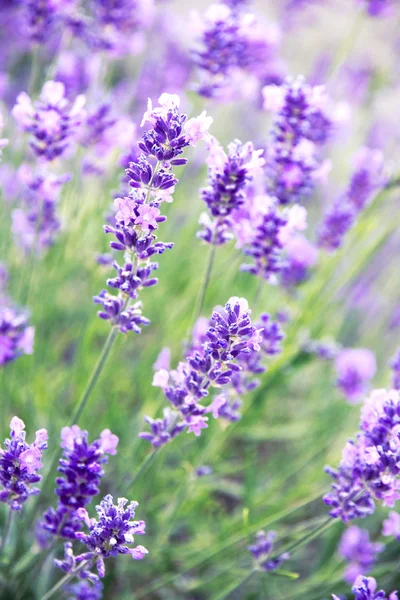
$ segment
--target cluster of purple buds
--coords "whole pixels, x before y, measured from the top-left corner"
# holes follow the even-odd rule
[[[105,225],[104,232],[115,235],[115,240],[109,244],[112,249],[124,253],[124,263],[122,267],[115,261],[113,265],[116,271],[116,276],[107,280],[107,286],[118,290],[118,295],[114,296],[104,290],[94,298],[95,302],[101,304],[103,308],[98,314],[102,319],[109,320],[123,332],[130,330],[140,333],[140,325],[146,325],[150,322],[141,315],[141,303],[130,304],[132,299],[137,299],[140,291],[144,288],[156,285],[158,281],[153,274],[158,267],[158,263],[150,261],[151,257],[173,247],[172,243],[158,242],[155,233],[159,224],[166,220],[159,208],[163,201],[171,202],[175,185],[178,181],[172,171],[172,167],[187,164],[187,159],[180,156],[185,148],[208,136],[207,130],[213,120],[204,113],[187,121],[185,115],[178,112],[180,100],[176,95],[162,94],[159,100],[160,107],[153,108],[150,100],[141,125],[149,122],[151,127],[142,134],[142,139],[138,144],[141,154],[137,160],[130,163],[126,171],[132,191],[129,196],[115,199],[116,214],[113,225]]]
[[[269,85],[263,88],[264,108],[275,113],[270,137],[265,156],[266,160],[267,192],[278,199],[280,204],[296,203],[310,195],[314,188],[316,180],[325,174],[327,164],[320,163],[316,155],[316,148],[326,143],[329,137],[332,126],[332,122],[325,113],[327,101],[324,86],[318,86],[312,87],[306,84],[303,77],[293,79],[288,78],[283,86]]]
[[[346,522],[358,517],[364,517],[374,512],[374,499],[382,502],[384,506],[393,507],[396,500],[400,499],[400,435],[400,393],[396,390],[388,390],[380,389],[374,391],[367,397],[361,410],[360,429],[356,439],[348,442],[344,449],[341,462],[337,470],[327,467],[326,471],[334,480],[331,490],[324,498],[325,503],[331,507],[330,515]]]
[[[385,547],[384,544],[371,542],[369,538],[369,532],[354,525],[347,529],[342,537],[338,550],[341,557],[345,559],[348,563],[345,569],[344,578],[349,584],[353,584],[358,576],[367,574],[372,568],[377,559],[377,555],[383,551]]]
[[[393,591],[389,596],[382,590],[376,591],[377,585],[375,578],[366,577],[361,575],[357,577],[352,588],[352,592],[354,595],[354,600],[398,600],[397,591]],[[333,600],[340,600],[340,598],[334,594],[332,594]]]
[[[0,501],[9,505],[10,509],[16,511],[21,510],[22,506],[31,495],[38,495],[39,489],[32,486],[40,481],[42,477],[37,473],[43,466],[41,461],[42,453],[47,447],[48,435],[46,429],[41,429],[36,432],[35,439],[32,444],[28,444],[25,440],[26,435],[24,422],[16,416],[11,419],[10,426],[10,438],[7,438],[4,443],[4,449],[0,447]]]
[[[66,600],[101,600],[103,593],[103,587],[102,583],[98,580],[91,583],[86,580],[81,580],[65,588],[66,595]]]
[[[188,353],[185,362],[181,362],[175,371],[162,370],[155,373],[153,385],[161,387],[166,397],[173,407],[173,412],[164,413],[164,419],[155,421],[147,419],[151,426],[151,432],[144,432],[138,435],[156,446],[162,445],[185,429],[199,437],[202,429],[207,428],[208,418],[206,414],[211,412],[216,419],[220,416],[220,409],[226,418],[233,415],[233,420],[237,420],[237,404],[232,405],[224,394],[218,394],[207,407],[201,403],[208,397],[212,388],[222,389],[232,384],[234,376],[242,369],[240,363],[242,355],[260,351],[261,331],[251,324],[250,313],[246,300],[233,297],[227,303],[224,310],[215,310],[212,316],[212,324],[207,330],[205,343],[199,347],[194,346]]]
[[[80,94],[72,105],[67,98],[65,87],[62,82],[48,81],[44,84],[39,100],[33,104],[29,96],[23,91],[17,98],[17,102],[13,109],[12,113],[22,130],[31,134],[33,138],[30,144],[35,154],[46,161],[51,161],[65,154],[72,142],[76,138],[84,116],[83,108],[85,103],[85,97]]]
[[[34,174],[26,164],[19,169],[19,175],[24,186],[22,207],[14,209],[12,216],[12,229],[17,242],[26,252],[44,250],[53,244],[61,226],[57,213],[58,200],[62,186],[70,179],[69,175],[60,176],[44,175],[40,173]]]
[[[264,150],[255,150],[251,141],[243,145],[238,139],[228,146],[227,155],[214,137],[209,140],[209,160],[208,186],[201,190],[201,198],[206,204],[210,214],[203,213],[199,219],[203,229],[196,235],[201,239],[210,244],[221,245],[233,238],[231,214],[241,208],[246,200],[246,196],[249,185],[257,171],[260,171],[265,162],[262,156]]]
[[[196,23],[199,36],[197,47],[193,49],[192,55],[194,62],[199,69],[201,81],[197,87],[198,93],[206,97],[228,96],[237,91],[236,87],[247,87],[246,80],[252,75],[261,80],[271,71],[275,73],[277,65],[277,51],[279,44],[279,30],[274,26],[261,27],[255,16],[241,10],[243,2],[227,2],[218,4],[212,4],[207,10],[202,20],[198,15],[197,20],[201,23]]]
[[[50,508],[43,515],[42,527],[52,535],[74,540],[76,537],[76,533],[80,528],[80,519],[78,511],[88,505],[99,492],[99,485],[104,473],[102,466],[108,461],[107,454],[115,456],[118,443],[118,438],[107,429],[102,432],[99,439],[89,444],[87,431],[82,431],[76,424],[71,427],[64,427],[61,432],[61,446],[63,450],[63,455],[59,462],[58,470],[62,475],[55,480],[57,485],[55,492],[58,497],[58,505],[56,509]]]
[[[383,172],[383,156],[381,151],[362,147],[356,155],[354,161],[354,172],[345,193],[337,199],[327,211],[320,227],[318,245],[328,251],[334,251],[342,245],[344,237],[354,224],[358,215],[366,206],[377,191],[383,188],[388,181]]]
[[[71,7],[74,0],[20,0],[18,3],[20,9],[19,13],[22,23],[22,30],[24,34],[32,43],[45,43],[53,33],[62,26],[63,20],[67,10]]]
[[[77,556],[73,554],[71,541],[65,544],[65,560],[55,560],[55,565],[71,576],[75,574],[80,565],[82,570],[78,570],[79,577],[87,580],[96,581],[98,578],[96,574],[91,572],[91,568],[96,567],[99,578],[105,577],[105,559],[117,556],[119,554],[130,554],[134,560],[141,560],[148,552],[142,545],[131,547],[134,542],[134,535],[145,535],[145,521],[134,521],[137,502],[129,502],[124,498],[119,498],[115,506],[112,495],[107,495],[96,508],[98,519],[90,518],[85,508],[78,509],[78,518],[87,526],[89,534],[82,531],[76,532],[76,539],[86,545],[87,551]],[[85,563],[84,569],[81,564]]]
[[[376,360],[374,355],[370,350],[362,348],[355,348],[353,349],[344,349],[337,355],[335,363],[337,375],[337,385],[349,401],[353,403],[358,402],[366,392],[369,381],[374,377],[376,370]]]
[[[374,17],[382,17],[389,16],[393,13],[391,11],[394,5],[393,0],[356,0],[358,4],[365,8],[369,16]]]
[[[33,354],[34,332],[34,327],[28,325],[28,318],[26,313],[9,306],[0,304],[0,367],[14,360],[23,354]]]
[[[260,530],[256,535],[255,543],[249,546],[248,549],[254,557],[258,569],[269,572],[273,571],[279,568],[282,563],[290,558],[289,553],[284,553],[274,558],[271,557],[276,537],[276,533],[273,531],[265,532]]]

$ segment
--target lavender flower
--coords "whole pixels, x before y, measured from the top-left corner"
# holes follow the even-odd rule
[[[228,146],[228,153],[227,155],[214,137],[209,141],[209,163],[208,186],[201,190],[201,198],[206,204],[212,217],[202,215],[200,222],[203,228],[197,235],[201,239],[210,244],[221,245],[232,239],[230,215],[245,203],[247,189],[255,174],[264,165],[263,150],[254,150],[253,144],[249,142],[243,145],[240,141],[236,140]]]
[[[373,377],[376,371],[376,362],[374,354],[367,349],[344,349],[339,354],[336,359],[337,383],[338,387],[345,395],[349,401],[353,403],[359,401],[366,390],[367,384]]]
[[[255,560],[258,567],[267,572],[273,571],[279,568],[282,563],[290,558],[289,553],[283,553],[279,556],[273,559],[270,556],[273,550],[274,542],[277,534],[273,531],[265,532],[260,530],[256,535],[256,540],[254,544],[248,547]]]
[[[368,578],[361,575],[356,579],[352,588],[352,591],[354,595],[354,600],[398,600],[397,591],[392,592],[388,597],[383,590],[376,591],[377,585],[375,578]],[[334,594],[332,594],[333,600],[340,600],[340,598]]]
[[[76,538],[87,546],[87,552],[74,557],[70,543],[65,544],[66,556],[64,560],[55,560],[55,564],[65,572],[72,575],[74,574],[78,565],[84,562],[89,564],[79,574],[81,578],[96,580],[97,576],[89,571],[95,565],[101,579],[105,574],[105,567],[104,560],[122,554],[130,554],[134,560],[141,560],[149,552],[142,546],[130,547],[134,542],[134,535],[145,535],[145,521],[134,521],[136,507],[138,506],[138,502],[130,502],[127,506],[128,500],[120,497],[114,506],[112,495],[107,495],[96,508],[98,519],[90,519],[87,512],[83,507],[78,510],[79,517],[87,526],[89,533],[81,531],[76,534]]]
[[[343,451],[342,460],[337,471],[326,467],[326,472],[333,478],[334,482],[330,493],[324,497],[325,503],[332,507],[330,515],[346,522],[355,518],[366,516],[374,512],[374,499],[382,501],[383,505],[393,507],[396,500],[400,498],[399,462],[400,450],[400,440],[398,433],[400,422],[400,398],[398,390],[375,390],[365,401],[361,411],[360,430],[355,441],[350,440]]]
[[[316,157],[316,147],[324,145],[329,137],[332,125],[324,110],[327,103],[324,86],[309,87],[301,76],[296,79],[288,78],[283,86],[270,85],[263,88],[264,102],[264,108],[273,111],[275,115],[266,154],[267,192],[276,197],[281,204],[295,203],[310,195],[313,190],[316,179],[321,176],[323,170]]]
[[[49,508],[43,515],[42,527],[53,535],[69,539],[75,539],[80,526],[78,510],[83,508],[91,502],[93,497],[99,493],[99,485],[104,473],[102,467],[108,460],[107,454],[115,456],[118,443],[118,438],[107,429],[102,431],[99,439],[89,444],[87,431],[82,431],[76,424],[71,427],[64,427],[61,432],[61,446],[63,450],[63,456],[60,460],[58,470],[62,475],[56,479],[57,488],[55,492],[59,499],[57,509]]]
[[[19,0],[20,10],[23,26],[23,33],[29,38],[31,42],[38,43],[44,43],[49,39],[50,35],[56,31],[62,25],[64,13],[71,7],[73,0]]]
[[[74,103],[70,104],[66,97],[66,92],[63,82],[48,81],[44,84],[39,101],[33,104],[29,96],[23,91],[17,98],[17,103],[13,108],[12,113],[22,130],[32,134],[33,138],[30,144],[35,154],[47,161],[51,161],[65,154],[78,132],[84,116],[83,107],[85,103],[85,97],[81,95],[77,97]]]
[[[12,229],[17,242],[26,251],[42,251],[53,244],[61,226],[57,213],[57,205],[62,186],[70,179],[69,175],[60,176],[44,175],[40,173],[34,174],[27,165],[23,165],[18,172],[25,186],[22,207],[14,210],[12,214]]]
[[[101,600],[102,597],[103,587],[102,583],[99,581],[94,581],[92,584],[84,580],[80,580],[80,581],[67,587],[66,589],[67,595],[67,600]]]
[[[383,521],[382,536],[393,536],[397,538],[395,539],[400,539],[400,514],[395,511],[390,511],[389,515],[387,519]]]
[[[237,420],[237,403],[232,405],[226,396],[218,395],[207,408],[201,402],[209,395],[211,387],[224,388],[234,381],[235,374],[242,370],[241,361],[244,355],[260,351],[261,332],[251,324],[247,301],[235,297],[230,299],[221,312],[215,311],[212,316],[212,326],[207,329],[207,340],[202,346],[189,350],[186,361],[180,363],[175,371],[161,370],[155,374],[153,385],[161,386],[166,397],[174,408],[174,413],[164,413],[164,419],[155,421],[147,417],[153,431],[139,434],[143,438],[148,440],[155,446],[160,446],[177,436],[184,429],[199,436],[202,429],[207,428],[207,413],[212,412],[216,419],[220,416],[219,411],[223,409],[223,416]]]
[[[302,235],[297,235],[290,238],[285,245],[286,258],[287,260],[282,272],[282,283],[286,286],[294,286],[299,284],[306,280],[309,275],[310,269],[316,264],[318,257],[318,249]]]
[[[351,526],[345,532],[342,537],[338,550],[339,554],[349,563],[346,567],[344,575],[345,581],[351,584],[354,583],[358,576],[367,574],[372,568],[377,559],[377,555],[384,550],[385,545],[378,543],[374,543],[370,541],[368,531],[355,526]]]
[[[14,360],[23,354],[33,354],[34,333],[35,331],[34,327],[28,326],[28,318],[25,313],[10,306],[0,306],[0,366],[4,365]]]
[[[10,438],[7,438],[4,443],[5,449],[0,448],[0,501],[9,505],[11,510],[20,511],[23,505],[31,495],[38,495],[39,489],[32,486],[40,481],[42,477],[37,473],[43,466],[41,461],[42,453],[47,447],[48,435],[46,429],[41,429],[36,432],[35,439],[32,444],[28,444],[25,440],[25,425],[23,421],[16,416],[11,419],[10,426]]]
[[[393,374],[392,375],[392,380],[393,388],[397,390],[400,390],[400,348],[396,353],[392,360],[391,359],[390,365],[392,369]]]
[[[353,159],[354,171],[349,184],[343,196],[337,199],[327,211],[320,227],[319,236],[319,246],[332,252],[342,245],[344,236],[352,227],[358,215],[370,201],[374,194],[385,185],[387,179],[383,172],[383,156],[381,151],[362,147]]]
[[[136,299],[143,288],[154,286],[159,281],[153,275],[159,264],[148,260],[153,256],[173,247],[172,243],[158,242],[154,232],[158,229],[158,225],[166,220],[166,216],[161,215],[159,207],[163,201],[171,201],[174,187],[178,181],[172,172],[174,166],[187,164],[187,159],[180,157],[186,147],[208,136],[207,130],[213,120],[204,113],[186,122],[186,116],[178,112],[180,100],[176,95],[163,94],[159,99],[160,107],[153,108],[150,100],[141,125],[150,122],[151,128],[142,134],[142,139],[138,144],[142,154],[135,162],[131,162],[126,170],[132,190],[129,196],[115,199],[115,225],[105,225],[104,232],[113,234],[116,239],[109,244],[111,248],[124,253],[124,265],[120,266],[115,260],[113,264],[117,276],[107,280],[107,285],[118,290],[118,296],[113,296],[104,290],[94,298],[95,303],[101,304],[103,308],[98,314],[102,319],[109,320],[123,332],[130,330],[140,334],[140,326],[149,324],[149,320],[141,315],[141,302],[130,305],[131,299]]]
[[[392,15],[391,10],[393,7],[393,0],[356,0],[359,5],[364,6],[369,16],[374,17],[382,17]]]

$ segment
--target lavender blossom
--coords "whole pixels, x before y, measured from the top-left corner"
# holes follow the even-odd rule
[[[343,535],[338,550],[339,553],[348,563],[345,570],[344,577],[345,581],[350,584],[354,583],[358,576],[365,575],[371,570],[377,559],[378,554],[384,550],[384,544],[370,542],[368,531],[360,528],[354,525],[348,528]]]
[[[99,485],[104,473],[102,467],[108,460],[107,454],[115,456],[118,443],[118,438],[107,429],[102,431],[99,439],[89,444],[88,439],[88,432],[80,429],[76,424],[71,427],[64,427],[61,432],[61,446],[63,450],[63,456],[60,460],[58,470],[62,475],[56,479],[57,486],[55,492],[59,499],[57,509],[49,508],[43,515],[42,527],[53,535],[68,539],[76,539],[76,533],[80,528],[80,522],[78,510],[82,509],[92,501],[93,497],[99,493]]]
[[[343,349],[336,358],[337,385],[351,403],[359,401],[367,388],[367,383],[374,377],[376,370],[376,362],[374,354],[367,349]]]
[[[392,592],[388,597],[383,590],[376,591],[377,585],[376,580],[373,578],[363,577],[365,576],[361,575],[356,579],[352,588],[352,591],[354,595],[354,600],[398,600],[397,591]],[[333,600],[340,600],[340,598],[334,594],[332,594]]]
[[[242,370],[241,361],[245,355],[260,351],[261,334],[259,330],[251,324],[247,301],[235,297],[230,299],[221,312],[214,311],[211,324],[206,333],[207,340],[201,347],[194,347],[189,351],[185,362],[180,363],[175,371],[161,370],[155,374],[153,384],[162,388],[166,397],[173,407],[173,412],[164,413],[164,419],[155,421],[147,417],[153,431],[139,434],[141,438],[149,440],[154,446],[161,446],[178,435],[184,429],[199,436],[202,429],[207,428],[207,413],[212,412],[215,418],[222,416],[236,421],[238,404],[230,401],[227,396],[219,394],[207,407],[201,403],[209,394],[211,388],[225,388],[234,382],[235,375]]]
[[[318,249],[302,235],[297,235],[290,238],[285,245],[286,256],[287,260],[282,272],[282,281],[283,285],[288,287],[298,285],[307,279],[311,268],[316,264],[318,257]]]
[[[72,6],[74,0],[20,0],[20,14],[22,22],[23,32],[31,42],[43,44],[49,39],[50,35],[55,33],[62,25],[64,15],[68,9]]]
[[[200,222],[203,228],[196,236],[210,244],[221,245],[232,239],[230,215],[244,204],[248,187],[254,176],[261,168],[265,162],[262,156],[264,150],[254,150],[253,144],[249,142],[243,145],[240,141],[236,140],[228,146],[228,153],[227,155],[214,137],[209,142],[209,160],[208,187],[201,189],[201,198],[206,204],[211,216],[202,215]]]
[[[161,215],[159,207],[163,201],[171,202],[174,188],[178,181],[172,172],[174,166],[187,164],[187,159],[180,156],[185,148],[208,136],[207,132],[212,120],[203,113],[198,117],[186,121],[186,116],[178,112],[180,100],[176,95],[163,94],[159,99],[160,107],[153,108],[150,100],[141,125],[150,122],[151,128],[142,134],[142,139],[138,144],[142,153],[136,161],[130,163],[126,170],[132,190],[129,196],[115,199],[116,212],[114,225],[105,225],[104,232],[113,234],[116,239],[109,244],[111,248],[124,253],[124,266],[119,265],[115,260],[113,264],[116,271],[116,276],[107,280],[107,286],[118,290],[118,296],[114,296],[103,290],[99,295],[94,297],[94,302],[102,305],[103,309],[98,312],[99,317],[109,321],[124,333],[131,330],[139,334],[141,325],[148,325],[149,321],[141,314],[141,302],[130,305],[131,299],[136,299],[143,288],[154,286],[159,280],[152,275],[158,267],[158,263],[148,260],[153,256],[173,247],[172,243],[158,242],[155,233],[159,224],[165,221],[166,217]]]
[[[374,17],[382,17],[389,16],[393,13],[391,11],[394,5],[393,0],[356,0],[357,3],[365,8],[369,16]]]
[[[298,76],[297,80],[288,78],[283,86],[270,85],[263,88],[264,102],[264,108],[275,113],[275,118],[273,123],[266,155],[267,192],[271,195],[277,197],[280,204],[285,204],[298,202],[310,195],[313,190],[316,180],[321,174],[321,164],[316,157],[316,148],[325,144],[329,137],[332,125],[331,121],[324,112],[327,100],[323,86],[311,87],[305,83],[304,78]]]
[[[77,566],[84,562],[89,564],[78,574],[82,578],[96,581],[97,575],[89,571],[95,565],[99,576],[103,578],[105,574],[105,567],[104,560],[122,554],[130,554],[134,560],[141,560],[149,552],[142,546],[130,547],[134,542],[134,535],[145,535],[145,521],[134,521],[136,507],[138,506],[138,502],[130,502],[127,506],[128,500],[120,497],[114,506],[112,495],[107,495],[96,508],[98,519],[90,519],[87,512],[83,507],[78,510],[79,519],[84,522],[90,533],[79,531],[75,537],[87,546],[87,552],[74,557],[70,543],[65,544],[65,560],[55,560],[55,564],[65,572],[74,576]]]
[[[23,354],[33,354],[34,333],[35,331],[34,327],[28,326],[28,317],[25,313],[7,305],[0,306],[0,367],[14,360]]]
[[[400,514],[395,511],[390,511],[387,519],[383,521],[382,536],[393,536],[397,539],[400,539]]]
[[[94,581],[92,584],[84,580],[80,580],[80,581],[67,587],[65,591],[66,591],[67,595],[67,600],[101,600],[103,593],[103,584],[99,581]]]
[[[57,206],[62,186],[70,179],[69,175],[60,176],[44,175],[40,173],[34,174],[27,165],[23,165],[19,171],[20,178],[26,187],[22,193],[23,203],[21,207],[13,210],[12,217],[12,229],[17,242],[26,252],[33,251],[42,251],[53,244],[61,226],[57,213]]]
[[[9,505],[10,509],[14,511],[20,511],[23,505],[31,495],[38,495],[39,489],[32,486],[40,481],[42,477],[37,473],[43,466],[41,460],[43,450],[47,449],[47,445],[48,435],[46,429],[41,429],[36,432],[35,439],[32,444],[28,444],[25,440],[26,435],[24,422],[16,416],[11,419],[10,426],[10,438],[7,438],[4,443],[5,449],[0,448],[0,501]]]
[[[279,556],[273,559],[270,556],[273,550],[274,542],[277,534],[273,531],[265,532],[260,530],[256,535],[256,540],[254,544],[248,547],[255,560],[258,567],[265,571],[270,572],[279,568],[283,562],[289,559],[290,555],[287,553],[283,553]]]
[[[30,144],[35,154],[47,161],[51,161],[65,154],[78,132],[84,116],[83,107],[85,103],[85,97],[80,94],[72,105],[66,98],[66,91],[63,83],[54,81],[47,81],[44,85],[39,100],[34,104],[25,92],[20,93],[12,112],[20,127],[24,131],[32,134],[33,138]]]
[[[334,251],[342,245],[344,236],[351,228],[355,222],[359,213],[367,206],[374,194],[385,185],[387,179],[383,172],[383,156],[381,151],[362,147],[353,159],[354,171],[349,184],[343,196],[338,198],[327,211],[319,230],[319,246],[327,250]]]
[[[382,502],[384,506],[393,507],[396,500],[400,499],[400,481],[398,477],[400,473],[399,463],[400,447],[398,432],[400,424],[400,398],[398,390],[375,390],[365,401],[361,411],[360,430],[355,441],[350,440],[345,447],[338,471],[327,467],[326,471],[334,480],[331,492],[324,497],[325,503],[332,507],[330,513],[331,517],[340,518],[346,522],[358,517],[366,516],[374,512],[374,499]]]

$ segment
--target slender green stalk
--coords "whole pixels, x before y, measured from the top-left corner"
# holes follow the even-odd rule
[[[73,573],[65,575],[60,581],[56,584],[43,596],[42,596],[41,600],[48,600],[54,596],[59,590],[61,590],[63,586],[67,584],[75,578],[77,574],[88,566],[92,561],[83,561],[79,566]]]
[[[310,532],[302,538],[296,542],[295,542],[283,550],[284,553],[288,553],[292,555],[297,551],[314,539],[319,536],[325,531],[330,528],[333,524],[338,523],[338,520],[333,518],[334,517],[330,517],[321,524],[316,527]],[[279,555],[271,558],[273,560],[283,553],[279,551]]]
[[[215,599],[216,600],[224,600],[230,597],[232,593],[233,593],[241,588],[244,584],[248,582],[256,571],[252,569],[252,571],[246,573],[246,575],[236,582],[221,592]]]
[[[29,80],[28,87],[28,93],[31,97],[35,93],[37,85],[40,68],[40,62],[39,51],[40,47],[39,44],[35,44],[32,51],[32,60]]]
[[[11,530],[13,518],[13,512],[9,507],[9,510],[3,533],[1,538],[0,547],[0,555],[2,554],[6,546],[7,541]]]
[[[201,314],[203,308],[206,295],[210,280],[216,252],[216,245],[212,242],[209,253],[205,271],[197,302],[193,320],[195,323]]]
[[[125,489],[127,493],[128,492],[141,475],[145,473],[151,465],[155,458],[160,448],[154,448],[151,453],[148,454],[144,459],[136,472],[126,485]]]

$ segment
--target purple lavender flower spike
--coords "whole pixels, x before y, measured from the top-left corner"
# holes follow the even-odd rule
[[[0,306],[0,367],[14,360],[23,354],[33,354],[34,335],[35,331],[34,327],[28,326],[28,318],[26,314],[10,306]]]
[[[270,357],[280,352],[280,342],[283,338],[283,333],[279,325],[271,320],[268,314],[261,315],[261,322],[255,326],[251,323],[247,300],[234,297],[229,300],[224,309],[218,308],[213,313],[211,321],[202,320],[196,323],[193,339],[184,362],[180,362],[176,370],[170,371],[163,368],[154,374],[153,385],[161,388],[167,399],[172,405],[172,410],[164,409],[164,418],[154,420],[146,416],[146,420],[152,431],[139,433],[139,437],[149,440],[153,446],[158,447],[168,442],[185,430],[192,432],[197,436],[201,435],[201,430],[207,428],[207,414],[211,413],[215,419],[222,419],[232,422],[240,420],[241,395],[252,390],[258,385],[258,380],[253,376],[264,372],[265,368],[260,361],[260,352]],[[215,387],[220,392],[206,405],[202,404]]]
[[[134,542],[134,535],[145,535],[145,521],[134,521],[137,502],[130,502],[127,506],[128,500],[124,498],[119,498],[114,506],[112,495],[107,495],[96,508],[98,519],[90,519],[87,511],[83,508],[78,509],[78,518],[88,527],[89,533],[78,531],[75,538],[87,546],[87,551],[80,555],[74,557],[70,543],[65,544],[65,560],[55,560],[55,565],[73,576],[78,565],[84,561],[88,561],[88,567],[78,575],[82,578],[97,581],[97,575],[89,570],[95,566],[99,577],[103,578],[105,574],[105,566],[104,561],[119,554],[130,554],[134,560],[141,560],[149,552],[142,546],[130,547]]]
[[[383,521],[382,536],[393,536],[397,539],[400,539],[400,514],[395,511],[390,511],[389,515],[387,519]]]
[[[273,550],[274,542],[277,534],[273,531],[265,532],[260,530],[256,535],[256,539],[254,544],[248,547],[248,549],[253,556],[258,566],[263,570],[269,572],[273,571],[279,568],[282,563],[290,558],[289,553],[283,553],[276,558],[272,559],[270,556]]]
[[[65,590],[67,594],[67,600],[101,600],[103,593],[103,586],[100,581],[96,581],[92,584],[85,580],[82,580],[78,582],[67,587]]]
[[[244,144],[237,140],[230,144],[227,155],[214,137],[209,140],[209,160],[208,186],[201,190],[201,197],[209,209],[210,217],[206,213],[201,216],[200,223],[203,227],[197,236],[210,244],[221,245],[232,239],[231,226],[231,214],[238,209],[245,203],[247,190],[255,174],[260,171],[265,162],[262,156],[264,150],[255,150],[251,141]]]
[[[48,81],[44,84],[39,101],[34,104],[26,93],[22,92],[18,97],[12,113],[22,130],[31,134],[33,138],[30,144],[35,154],[46,161],[51,161],[62,156],[66,152],[77,135],[84,116],[83,108],[85,103],[85,97],[80,94],[72,105],[67,99],[65,87],[62,82]]]
[[[131,303],[131,299],[136,301],[142,289],[156,285],[159,280],[153,275],[159,264],[148,259],[173,247],[172,243],[158,242],[156,234],[159,224],[166,220],[159,210],[163,201],[171,202],[175,185],[178,181],[172,171],[173,167],[186,164],[188,159],[180,157],[185,148],[196,144],[199,140],[209,138],[208,129],[213,120],[204,113],[187,121],[186,115],[179,113],[180,100],[178,96],[163,93],[159,99],[159,107],[153,108],[150,98],[141,126],[149,122],[150,126],[143,134],[138,146],[141,152],[139,158],[129,163],[126,171],[131,189],[129,196],[115,199],[116,212],[113,224],[107,224],[104,228],[105,233],[111,233],[116,239],[109,244],[112,249],[124,253],[124,263],[122,267],[116,260],[113,264],[117,276],[107,279],[107,285],[112,288],[118,290],[118,295],[114,296],[104,290],[94,298],[94,302],[102,305],[103,309],[98,312],[99,317],[109,321],[122,332],[133,331],[140,334],[142,325],[149,325],[149,320],[142,316],[140,302]]]
[[[332,507],[330,513],[331,517],[340,518],[346,523],[355,518],[366,516],[374,512],[374,500],[382,502],[384,506],[393,507],[395,503],[400,497],[400,489],[398,453],[400,445],[398,433],[400,425],[400,396],[397,390],[386,390],[382,389],[373,391],[365,401],[361,411],[361,418],[360,429],[355,441],[350,440],[343,451],[342,460],[337,471],[327,466],[326,471],[334,480],[331,488],[331,492],[324,497],[325,503]]]
[[[372,568],[377,559],[378,554],[384,550],[384,544],[370,542],[368,531],[353,525],[346,530],[342,537],[338,550],[339,553],[348,563],[345,569],[344,578],[347,583],[353,584],[359,575],[366,575]]]
[[[336,358],[337,385],[351,403],[359,401],[366,390],[368,382],[372,379],[376,371],[376,362],[374,354],[367,349],[343,349]]]
[[[308,278],[311,268],[316,264],[318,257],[318,249],[302,235],[295,235],[285,244],[285,249],[287,261],[282,272],[282,281],[283,285],[288,287],[298,285]]]
[[[352,588],[352,592],[354,595],[354,600],[398,600],[397,591],[393,591],[388,597],[383,590],[376,591],[377,585],[376,580],[371,577],[367,577],[360,575],[356,580]],[[333,600],[340,600],[340,598],[334,594],[332,596]]]
[[[80,527],[80,522],[77,511],[90,503],[95,495],[99,494],[99,485],[104,473],[102,467],[108,460],[107,454],[115,456],[118,443],[118,438],[107,429],[102,432],[99,439],[89,444],[87,431],[82,431],[76,424],[71,427],[64,427],[61,432],[61,446],[63,450],[63,456],[60,460],[58,470],[62,475],[56,479],[57,486],[55,492],[58,497],[58,505],[56,509],[50,508],[43,515],[42,527],[52,535],[68,539],[75,539],[76,533]]]
[[[298,76],[297,80],[288,78],[283,86],[270,85],[263,88],[264,102],[264,108],[275,113],[275,118],[273,124],[266,156],[267,191],[271,195],[276,197],[280,204],[285,204],[298,202],[310,195],[321,170],[321,166],[316,157],[316,148],[325,144],[329,137],[332,125],[331,121],[324,112],[327,100],[323,86],[311,87],[305,83],[304,78]]]
[[[22,31],[32,43],[37,43],[42,44],[47,42],[52,34],[58,31],[62,26],[64,17],[66,13],[72,6],[73,0],[23,0],[19,3],[20,12],[22,23]]]
[[[48,435],[45,429],[37,430],[34,442],[29,445],[25,440],[25,425],[23,421],[16,416],[11,419],[10,426],[10,438],[7,438],[4,443],[5,449],[0,448],[0,502],[7,503],[12,511],[20,511],[23,505],[31,495],[38,495],[39,489],[32,486],[40,481],[42,477],[37,473],[43,466],[41,460],[43,450],[47,449],[47,445]]]

